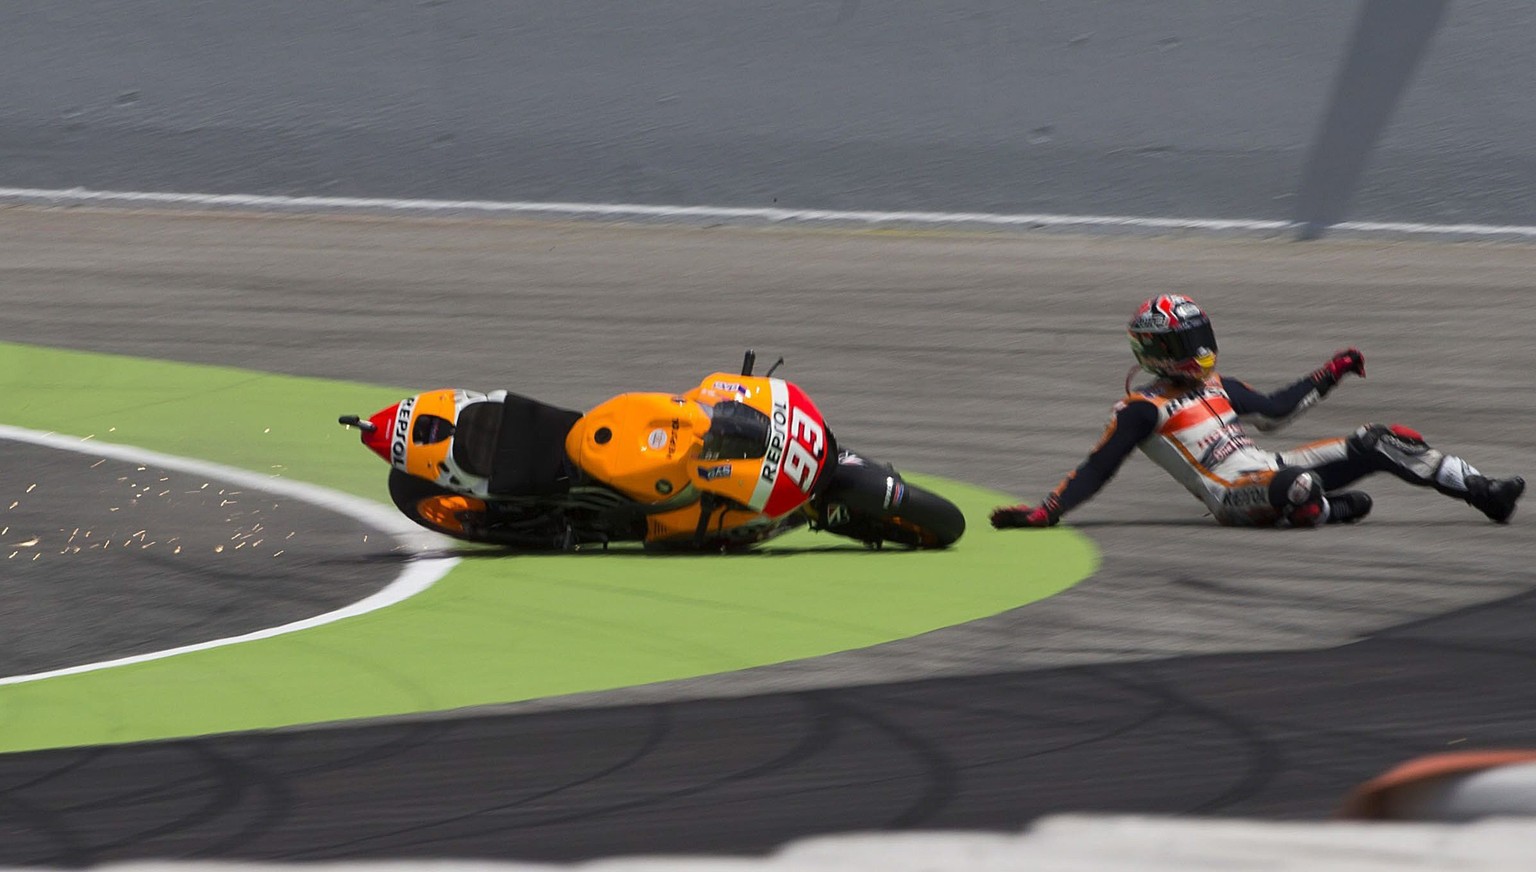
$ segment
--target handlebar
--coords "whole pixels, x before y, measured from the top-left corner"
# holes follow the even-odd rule
[[[754,350],[748,349],[745,354],[741,371],[741,375],[746,376],[751,376],[755,365],[756,357]],[[764,376],[771,377],[773,373],[784,363],[784,359],[781,355]]]

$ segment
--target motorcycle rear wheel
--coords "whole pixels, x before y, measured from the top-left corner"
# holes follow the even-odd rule
[[[431,482],[392,469],[389,481],[390,495],[397,508],[415,523],[441,534],[465,541],[539,551],[565,551],[582,542],[604,541],[607,537],[582,531],[572,526],[553,507],[533,505],[512,511],[504,505],[491,506],[479,498],[462,495]]]
[[[408,518],[419,525],[438,533],[465,541],[482,542],[490,541],[477,534],[477,523],[485,514],[483,501],[457,494],[432,482],[395,470],[391,470],[388,483],[389,494],[397,509]]]

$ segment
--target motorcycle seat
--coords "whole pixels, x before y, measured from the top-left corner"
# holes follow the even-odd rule
[[[487,478],[489,493],[499,496],[541,496],[565,492],[570,486],[571,465],[565,455],[564,439],[581,414],[509,392],[501,402],[490,400],[466,406],[459,414],[455,429],[453,456],[456,464],[467,473]]]

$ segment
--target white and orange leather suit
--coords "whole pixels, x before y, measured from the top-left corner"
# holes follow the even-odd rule
[[[1115,406],[1115,416],[1099,446],[1109,444],[1123,425],[1134,434],[1152,426],[1136,445],[1206,505],[1215,520],[1228,525],[1271,525],[1281,518],[1270,491],[1276,472],[1285,467],[1312,467],[1345,459],[1347,451],[1345,438],[1324,440],[1277,453],[1258,447],[1246,433],[1240,414],[1272,413],[1277,417],[1264,419],[1264,429],[1271,429],[1317,400],[1316,387],[1308,382],[1293,404],[1288,396],[1264,397],[1238,381],[1232,388],[1240,398],[1236,401],[1221,377],[1215,374],[1196,387],[1181,387],[1162,379],[1133,392]],[[1076,476],[1076,472],[1055,491],[1061,500]]]
[[[1278,452],[1261,449],[1247,436],[1242,418],[1254,417],[1260,430],[1274,430],[1315,404],[1349,374],[1364,376],[1364,355],[1355,347],[1342,350],[1309,376],[1269,395],[1215,372],[1217,345],[1208,315],[1188,297],[1165,293],[1142,303],[1126,330],[1138,364],[1158,379],[1127,394],[1115,407],[1112,420],[1088,458],[1035,507],[1025,504],[995,509],[990,519],[995,527],[1048,527],[1099,491],[1134,449],[1139,448],[1207,506],[1214,519],[1222,524],[1314,526],[1329,523],[1354,523],[1371,511],[1370,495],[1338,490],[1373,472],[1386,471],[1405,481],[1468,502],[1496,522],[1506,523],[1524,487],[1524,479],[1489,480],[1460,458],[1430,447],[1417,432],[1399,425],[1366,424],[1347,437],[1329,439]]]
[[[1289,522],[1285,512],[1306,501],[1306,495],[1287,490],[1303,470],[1309,474],[1308,486],[1330,493],[1374,472],[1387,472],[1405,481],[1460,499],[1469,499],[1468,481],[1479,472],[1464,460],[1428,446],[1417,432],[1399,425],[1366,424],[1348,436],[1324,440],[1277,452],[1261,449],[1248,437],[1243,419],[1251,419],[1261,431],[1274,431],[1312,406],[1336,385],[1337,377],[1324,368],[1275,393],[1262,394],[1241,381],[1213,373],[1195,384],[1161,379],[1130,391],[1115,407],[1112,420],[1088,458],[1053,490],[1045,502],[1056,516],[1062,515],[1092,497],[1109,481],[1132,451],[1139,448],[1204,503],[1217,523],[1263,526]],[[1326,523],[1326,514],[1312,523]]]

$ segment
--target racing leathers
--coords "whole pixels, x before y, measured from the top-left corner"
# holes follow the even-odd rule
[[[1063,479],[1039,506],[999,509],[993,516],[994,526],[1047,526],[1098,493],[1137,447],[1202,501],[1219,524],[1246,526],[1315,526],[1329,521],[1354,520],[1369,510],[1369,497],[1351,494],[1363,503],[1336,498],[1331,505],[1327,495],[1373,472],[1387,471],[1404,480],[1469,502],[1497,521],[1506,521],[1523,486],[1521,478],[1491,482],[1460,458],[1432,449],[1415,431],[1396,425],[1367,424],[1346,437],[1323,440],[1276,453],[1256,446],[1242,422],[1250,419],[1260,431],[1275,430],[1299,416],[1334,388],[1342,373],[1326,367],[1270,395],[1259,392],[1244,382],[1213,373],[1201,383],[1178,383],[1162,378],[1130,391],[1114,408],[1112,420],[1085,461]],[[1490,503],[1489,483],[1504,489]]]

